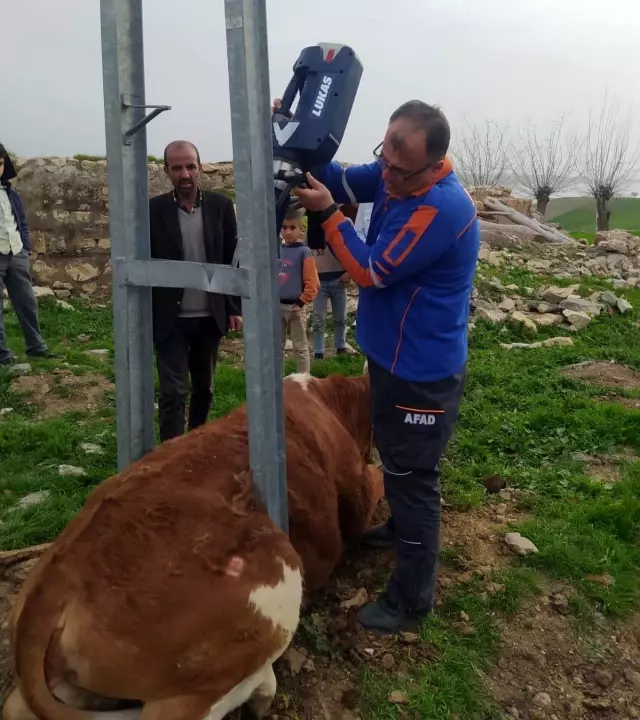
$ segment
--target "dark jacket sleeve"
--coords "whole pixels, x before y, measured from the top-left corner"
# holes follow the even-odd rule
[[[237,245],[237,221],[233,201],[228,199],[224,209],[223,220],[223,264],[232,264]],[[241,298],[237,296],[226,295],[227,314],[239,316],[242,312],[241,302]],[[238,266],[237,261],[234,265]]]
[[[158,195],[149,199],[149,222],[150,244],[150,257],[156,259],[159,257],[158,252],[158,217],[160,209],[160,200]]]
[[[30,252],[32,248],[26,215],[21,197],[15,189],[11,189],[10,194],[12,207],[24,249]]]

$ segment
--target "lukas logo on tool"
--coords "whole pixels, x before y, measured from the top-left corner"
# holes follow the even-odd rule
[[[332,82],[332,78],[329,76],[324,76],[320,89],[316,97],[313,110],[311,114],[317,117],[321,117]]]

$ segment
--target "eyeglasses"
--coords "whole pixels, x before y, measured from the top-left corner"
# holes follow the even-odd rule
[[[433,163],[429,163],[417,171],[409,171],[398,167],[388,162],[382,152],[383,142],[381,142],[373,151],[374,158],[381,168],[393,173],[403,180],[406,181],[422,173],[431,167]]]

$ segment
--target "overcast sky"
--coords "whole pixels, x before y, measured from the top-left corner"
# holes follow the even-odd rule
[[[589,109],[598,109],[607,90],[626,109],[632,108],[640,65],[640,0],[267,0],[270,54],[271,96],[281,94],[291,74],[291,68],[302,48],[323,41],[350,44],[361,58],[365,72],[338,159],[367,162],[382,137],[389,114],[403,101],[414,97],[441,105],[455,127],[466,116],[473,122],[494,119],[518,128],[530,119],[543,127],[565,112],[576,125],[585,124]],[[20,156],[104,154],[99,0],[0,0],[0,22],[4,60],[1,72],[0,141]],[[160,155],[165,144],[176,137],[192,139],[200,148],[204,160],[215,161],[232,159],[223,0],[144,0],[146,85],[148,103],[173,105],[173,110],[152,121],[148,131],[149,153]]]

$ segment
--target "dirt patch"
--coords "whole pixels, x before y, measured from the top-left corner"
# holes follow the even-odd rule
[[[528,602],[516,619],[502,626],[503,651],[488,680],[490,691],[511,717],[523,720],[539,720],[556,717],[565,720],[582,720],[640,718],[640,666],[638,652],[640,648],[640,615],[624,626],[617,626],[600,617],[594,627],[581,628],[573,618],[567,615],[567,601],[572,589],[559,585],[550,585],[543,597]]]
[[[633,369],[619,364],[594,361],[588,361],[564,368],[561,372],[565,375],[572,378],[581,380],[608,387],[616,387],[627,390],[635,390],[640,389],[640,373]]]
[[[587,474],[593,479],[599,482],[608,483],[615,483],[620,481],[622,472],[626,464],[638,461],[634,448],[620,447],[615,455],[602,455],[588,454],[577,452],[572,454],[571,459],[585,463]]]
[[[225,338],[220,342],[219,355],[220,359],[234,365],[242,365],[244,354],[243,338]]]
[[[240,338],[224,338],[220,345],[219,357],[229,363],[237,367],[241,367],[244,361],[244,353],[243,340]],[[336,355],[335,351],[333,333],[330,333],[325,339],[325,358]],[[290,340],[288,340],[284,355],[285,360],[294,358],[293,354]],[[349,354],[359,354],[357,350],[347,342],[349,350]],[[312,345],[310,341],[309,346],[310,357],[312,361],[314,356]]]
[[[614,483],[620,481],[620,470],[619,463],[620,459],[616,456],[594,455],[579,453],[572,453],[572,459],[583,462],[586,464],[586,474],[596,481],[606,483]]]
[[[39,417],[43,418],[56,416],[66,412],[77,411],[94,411],[103,404],[105,392],[114,388],[113,384],[103,376],[97,373],[89,373],[82,375],[75,375],[69,370],[59,369],[50,374],[39,374],[20,376],[12,382],[11,389],[17,393],[24,395],[27,403],[37,406]]]
[[[604,395],[598,398],[599,401],[617,404],[623,407],[635,410],[640,410],[640,398],[630,398],[621,396],[619,395],[612,394],[608,395]]]

